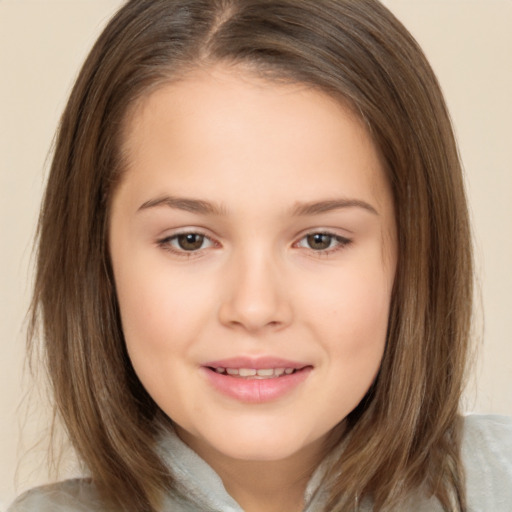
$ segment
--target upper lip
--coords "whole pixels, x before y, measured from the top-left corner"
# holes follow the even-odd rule
[[[230,368],[237,369],[241,368],[254,369],[287,368],[300,369],[310,365],[311,364],[286,359],[269,356],[257,357],[250,357],[241,356],[207,362],[202,366],[214,368]]]

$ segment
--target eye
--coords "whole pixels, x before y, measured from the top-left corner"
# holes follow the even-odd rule
[[[313,232],[315,233],[310,233],[303,237],[295,246],[305,248],[318,252],[330,252],[344,247],[351,243],[351,240],[341,236],[326,232]]]
[[[214,246],[214,242],[204,234],[192,232],[184,232],[186,233],[181,233],[167,237],[159,241],[158,244],[168,250],[178,253],[189,252],[187,253],[196,252]]]
[[[181,234],[176,236],[174,241],[177,245],[181,249],[185,251],[195,251],[201,249],[205,241],[205,236],[200,234],[194,233],[188,233],[186,234]]]

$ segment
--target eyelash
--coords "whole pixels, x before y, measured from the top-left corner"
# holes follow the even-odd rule
[[[301,242],[308,239],[310,237],[320,236],[325,237],[329,237],[329,248],[316,250],[310,247],[305,248],[308,249],[318,255],[329,255],[345,248],[351,244],[352,240],[347,238],[328,231],[311,231],[300,238],[298,242],[294,243],[294,247],[299,247]],[[331,247],[332,242],[336,243]]]
[[[182,257],[186,257],[188,258],[192,257],[197,256],[200,251],[206,249],[202,247],[195,250],[187,250],[182,248],[178,248],[173,246],[173,242],[179,243],[179,237],[194,236],[202,237],[202,241],[208,241],[211,245],[212,248],[220,245],[211,238],[205,234],[198,231],[185,231],[169,236],[157,241],[158,246],[162,248],[167,251]]]
[[[167,251],[182,257],[190,258],[199,255],[204,250],[213,247],[219,247],[220,244],[205,234],[198,231],[184,231],[164,238],[157,241],[157,245]],[[326,256],[341,250],[352,244],[352,240],[342,236],[326,231],[312,231],[303,235],[298,241],[293,244],[293,248],[302,247],[318,255]],[[201,247],[189,250],[173,246],[173,242],[178,244],[179,237],[185,237],[190,236],[202,237],[201,246],[206,241],[210,244],[208,248]],[[314,249],[311,247],[306,247],[299,245],[304,241],[309,239],[307,238],[315,236],[329,237],[329,246],[325,249]],[[331,246],[334,241],[334,247]]]

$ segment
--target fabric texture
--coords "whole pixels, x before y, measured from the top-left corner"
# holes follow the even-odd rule
[[[467,480],[468,512],[512,512],[512,418],[499,416],[486,416],[470,415],[465,418],[462,451]],[[162,455],[179,482],[178,491],[166,497],[164,512],[242,512],[244,511],[226,491],[220,478],[210,466],[173,433],[161,441]],[[6,512],[121,512],[108,509],[102,504],[93,484],[87,479],[75,479],[30,490],[16,500]],[[317,469],[310,480],[305,493],[305,512],[314,512],[320,510],[326,494],[321,492],[315,493],[330,459],[338,455],[333,452]],[[443,512],[437,500],[413,500],[403,510],[419,512]],[[371,511],[371,504],[362,504],[361,511]]]

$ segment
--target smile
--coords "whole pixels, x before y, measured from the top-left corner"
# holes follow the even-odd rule
[[[240,357],[208,362],[202,366],[202,372],[210,386],[218,393],[230,399],[249,404],[272,402],[279,400],[300,389],[304,382],[307,381],[312,372],[313,368],[311,364],[296,362],[284,359],[269,357],[254,358]]]
[[[280,377],[284,375],[291,375],[298,370],[294,368],[266,368],[262,369],[248,368],[231,368],[217,367],[213,369],[219,374],[248,379],[271,379]]]

